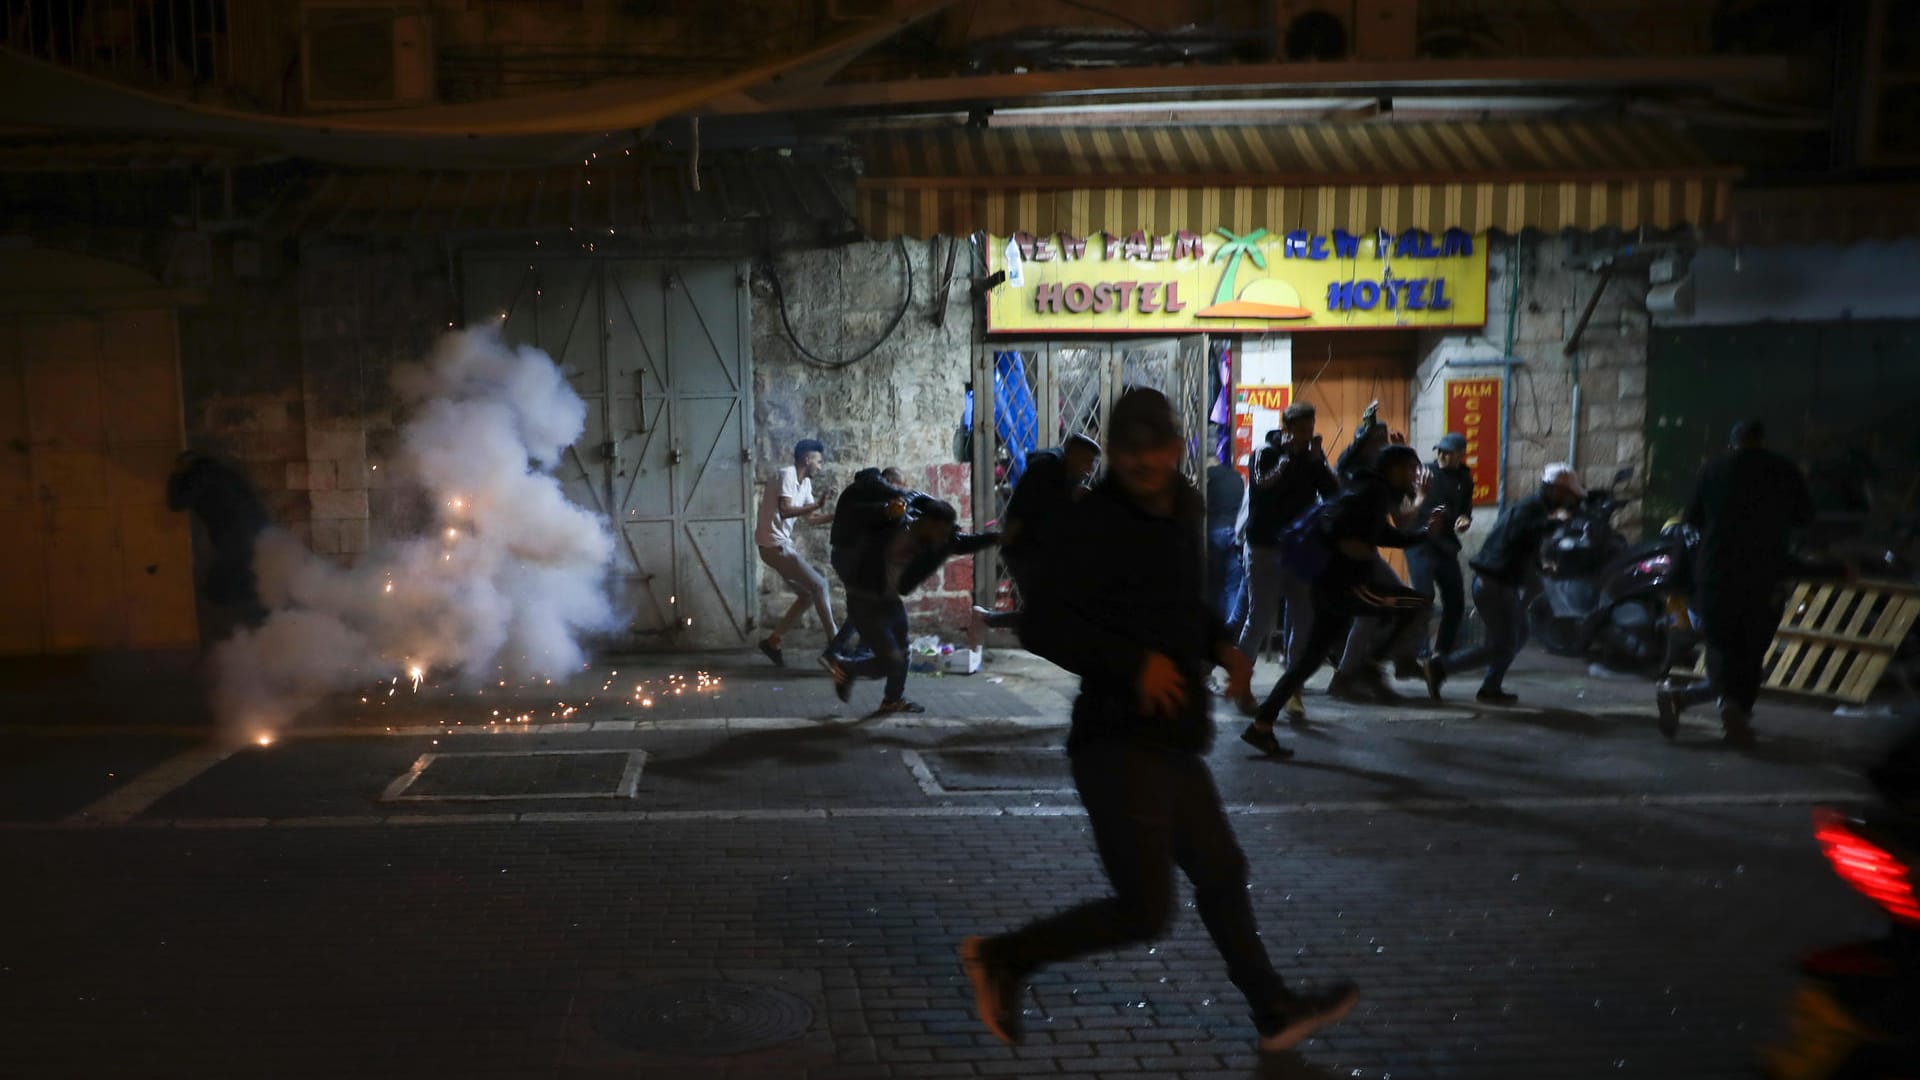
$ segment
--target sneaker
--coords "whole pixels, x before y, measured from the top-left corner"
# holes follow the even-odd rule
[[[849,701],[853,679],[839,660],[824,653],[820,659],[822,665],[826,668],[832,679],[836,696],[843,704]]]
[[[1442,700],[1442,690],[1446,677],[1443,662],[1438,656],[1428,658],[1422,662],[1422,674],[1430,699],[1436,702]]]
[[[1676,738],[1679,730],[1681,709],[1676,690],[1671,687],[1663,685],[1656,690],[1656,703],[1658,714],[1658,727],[1661,734],[1670,742]]]
[[[1015,1003],[1019,993],[1019,980],[1004,968],[989,961],[985,953],[985,939],[971,935],[961,942],[960,953],[963,969],[974,991],[980,1018],[992,1035],[1006,1044],[1018,1044],[1021,1040],[1019,1012]]]
[[[1325,990],[1292,997],[1278,1010],[1258,1025],[1262,1032],[1259,1039],[1259,1051],[1269,1053],[1290,1050],[1323,1028],[1339,1022],[1349,1014],[1358,1001],[1358,988],[1351,983],[1342,983]]]
[[[779,646],[772,644],[771,638],[766,638],[758,641],[758,649],[777,667],[785,668],[783,652]]]
[[[882,702],[876,711],[876,714],[920,714],[926,712],[925,707],[911,700],[902,698]]]
[[[1497,687],[1483,687],[1476,694],[1476,701],[1483,704],[1502,706],[1512,706],[1518,702],[1518,696]]]
[[[1249,724],[1240,736],[1241,740],[1260,751],[1263,756],[1280,759],[1292,758],[1294,751],[1280,743],[1270,727],[1264,729],[1257,724]]]
[[[1297,692],[1287,699],[1284,710],[1290,725],[1302,725],[1306,723],[1308,718],[1303,702]]]

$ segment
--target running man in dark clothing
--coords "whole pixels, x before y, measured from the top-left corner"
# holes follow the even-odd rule
[[[873,651],[869,659],[851,661],[829,656],[826,663],[841,702],[848,701],[855,678],[884,679],[883,699],[876,714],[921,713],[925,708],[903,696],[908,672],[908,619],[903,599],[952,556],[968,554],[999,541],[999,533],[967,534],[957,528],[957,513],[951,505],[922,492],[904,490],[887,483],[876,470],[862,470],[836,506],[836,529],[842,512],[849,516],[844,543],[836,547],[835,569],[847,592],[849,616],[864,644]]]
[[[1022,609],[1031,605],[1037,591],[1045,590],[1048,574],[1039,567],[1041,553],[1050,549],[1049,538],[1058,520],[1067,512],[1098,466],[1101,452],[1098,442],[1083,434],[1075,434],[1062,446],[1029,453],[1026,466],[1002,516],[1002,542],[1000,554],[1020,596]],[[1000,612],[976,607],[974,612],[990,627],[1018,627],[1021,620],[1021,610]]]
[[[1766,448],[1764,424],[1750,419],[1733,428],[1730,453],[1707,464],[1700,474],[1683,519],[1701,532],[1695,571],[1695,602],[1704,624],[1708,678],[1682,688],[1662,687],[1657,693],[1660,729],[1669,740],[1677,735],[1680,713],[1687,707],[1720,698],[1724,737],[1730,744],[1752,744],[1751,715],[1764,674],[1765,657],[1782,613],[1780,585],[1796,567],[1791,548],[1792,533],[1813,522],[1813,503],[1804,476],[1791,460]]]
[[[1526,590],[1535,556],[1553,529],[1586,495],[1570,466],[1557,463],[1546,467],[1539,490],[1523,498],[1502,512],[1471,565],[1476,573],[1473,590],[1476,608],[1486,629],[1483,646],[1428,657],[1422,665],[1429,696],[1439,701],[1443,684],[1450,676],[1484,666],[1487,671],[1475,699],[1484,704],[1511,705],[1519,699],[1503,688],[1503,677],[1527,640]]]
[[[1410,678],[1417,674],[1418,637],[1425,624],[1423,618],[1404,620],[1366,619],[1354,621],[1327,693],[1332,698],[1351,703],[1393,703],[1400,697],[1387,680],[1380,661],[1391,657],[1397,677]],[[1404,439],[1379,420],[1377,400],[1366,408],[1352,444],[1341,455],[1336,467],[1343,488],[1369,483],[1377,474],[1381,454],[1389,447],[1402,446]],[[1372,587],[1383,594],[1406,590],[1406,585],[1390,564],[1376,551],[1370,564],[1369,577]],[[1388,516],[1397,520],[1417,496],[1417,487],[1389,505]]]
[[[1393,526],[1388,516],[1414,492],[1420,460],[1408,446],[1392,445],[1381,450],[1372,469],[1357,473],[1354,484],[1298,528],[1315,534],[1307,539],[1324,546],[1326,563],[1312,583],[1313,629],[1299,662],[1290,662],[1241,738],[1271,757],[1292,756],[1273,734],[1273,725],[1286,703],[1322,665],[1335,642],[1348,634],[1356,617],[1380,618],[1392,624],[1387,632],[1374,636],[1383,650],[1399,638],[1407,626],[1427,609],[1428,601],[1409,588],[1379,584],[1374,575],[1378,547],[1406,548],[1425,541],[1431,529],[1448,527],[1440,514],[1431,515],[1426,528],[1410,532]],[[1377,663],[1378,656],[1361,658],[1365,663]]]
[[[1283,412],[1280,436],[1262,455],[1250,495],[1245,532],[1251,602],[1249,615],[1238,638],[1238,648],[1250,661],[1257,658],[1284,614],[1285,655],[1289,665],[1301,661],[1312,626],[1311,584],[1286,566],[1280,541],[1285,528],[1320,502],[1337,495],[1339,484],[1314,435],[1316,412],[1309,402],[1294,402]],[[1297,696],[1286,703],[1286,711],[1295,722],[1305,721],[1305,709]]]
[[[1287,1049],[1351,1011],[1358,993],[1349,983],[1315,995],[1291,992],[1281,983],[1258,933],[1248,892],[1247,863],[1233,835],[1204,756],[1214,733],[1203,681],[1216,664],[1228,671],[1230,693],[1243,693],[1252,671],[1205,602],[1201,498],[1179,475],[1184,440],[1170,402],[1155,390],[1133,389],[1122,396],[1109,417],[1111,471],[1063,523],[1054,542],[1073,557],[1051,560],[1061,580],[1045,604],[1030,609],[1024,629],[1030,648],[1082,678],[1067,744],[1072,773],[1114,895],[1059,912],[1006,934],[965,939],[960,952],[984,1024],[1001,1041],[1019,1041],[1019,994],[1028,977],[1044,966],[1162,936],[1176,913],[1173,867],[1181,867],[1193,883],[1196,906],[1235,983],[1249,1003],[1262,1049]]]
[[[1426,471],[1425,493],[1418,509],[1422,519],[1444,509],[1452,519],[1450,528],[1433,530],[1427,542],[1406,550],[1410,586],[1432,601],[1438,592],[1440,610],[1436,638],[1430,651],[1422,634],[1421,657],[1430,653],[1444,656],[1454,650],[1464,612],[1464,584],[1459,561],[1462,546],[1459,535],[1470,528],[1474,485],[1472,473],[1465,462],[1466,437],[1458,432],[1448,432],[1434,445],[1435,461]]]

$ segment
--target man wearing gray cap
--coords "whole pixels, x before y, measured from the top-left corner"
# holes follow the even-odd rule
[[[1425,471],[1423,495],[1417,517],[1423,521],[1442,511],[1452,527],[1431,532],[1426,543],[1406,550],[1410,587],[1432,601],[1437,590],[1440,608],[1436,638],[1430,651],[1423,632],[1420,657],[1431,654],[1446,655],[1454,650],[1464,612],[1464,584],[1459,559],[1462,547],[1460,537],[1470,526],[1474,484],[1472,473],[1465,462],[1466,437],[1458,432],[1446,432],[1434,446],[1435,460]]]

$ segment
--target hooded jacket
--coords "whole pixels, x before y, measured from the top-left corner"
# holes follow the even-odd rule
[[[969,534],[952,527],[958,515],[951,505],[924,493],[896,488],[881,479],[877,471],[863,470],[837,501],[831,539],[834,566],[848,590],[880,595],[907,596],[951,556],[969,554],[998,540],[998,533]]]
[[[1082,678],[1067,745],[1070,754],[1094,739],[1116,739],[1174,753],[1204,753],[1214,734],[1205,684],[1217,647],[1231,643],[1225,627],[1205,599],[1204,506],[1199,493],[1182,481],[1171,517],[1160,517],[1137,505],[1111,476],[1076,504],[1075,512],[1060,520],[1054,541],[1060,547],[1048,563],[1053,584],[1044,603],[1031,604],[1023,614],[1022,639],[1029,649]],[[1186,705],[1173,717],[1149,716],[1142,710],[1137,689],[1139,670],[1148,652],[1164,653],[1187,679]]]
[[[1554,528],[1553,512],[1546,498],[1544,484],[1542,489],[1521,499],[1500,514],[1480,549],[1468,563],[1477,574],[1499,584],[1518,586],[1526,582],[1532,560]]]

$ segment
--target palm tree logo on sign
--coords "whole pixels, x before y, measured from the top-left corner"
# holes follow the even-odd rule
[[[1266,258],[1258,244],[1269,235],[1263,227],[1240,237],[1223,227],[1215,230],[1228,241],[1216,250],[1211,261],[1228,260],[1212,303],[1195,314],[1195,318],[1231,319],[1236,318],[1285,320],[1310,318],[1312,313],[1304,307],[1296,290],[1286,282],[1264,277],[1251,283],[1242,292],[1238,288],[1238,273],[1244,260],[1249,259],[1261,270],[1268,268]]]

